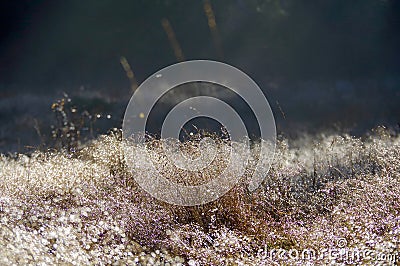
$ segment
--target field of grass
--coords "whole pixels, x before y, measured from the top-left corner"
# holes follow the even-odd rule
[[[128,171],[121,152],[121,141],[114,135],[102,136],[80,150],[70,153],[59,151],[38,151],[28,155],[21,154],[14,156],[0,155],[0,265],[49,265],[54,264],[73,265],[249,265],[342,264],[346,263],[394,265],[399,262],[400,250],[400,137],[378,128],[369,136],[354,138],[346,135],[306,136],[297,140],[280,139],[273,164],[262,186],[253,193],[248,192],[245,182],[241,182],[219,200],[198,207],[181,207],[157,201],[137,186],[132,175],[145,175],[146,168],[137,168],[133,174]],[[306,249],[315,251],[315,256],[301,257]],[[360,250],[359,256],[344,255]],[[185,147],[192,149],[193,145],[187,142]],[[225,165],[222,160],[220,167]]]

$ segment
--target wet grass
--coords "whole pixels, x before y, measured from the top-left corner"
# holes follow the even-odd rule
[[[137,186],[133,175],[146,175],[146,168],[137,168],[133,174],[129,171],[122,154],[122,143],[117,134],[103,135],[75,152],[55,151],[36,151],[29,155],[20,154],[14,157],[1,155],[0,162],[0,264],[74,264],[79,265],[102,264],[128,265],[143,264],[176,265],[180,264],[201,265],[266,265],[277,263],[291,265],[298,263],[324,264],[350,262],[342,256],[306,259],[285,255],[279,258],[277,250],[296,250],[313,249],[317,252],[327,249],[347,248],[353,250],[370,250],[380,254],[396,254],[400,248],[400,138],[383,129],[379,129],[364,138],[355,138],[345,135],[309,136],[296,140],[281,139],[278,143],[275,159],[263,185],[253,193],[248,192],[245,182],[248,172],[235,187],[217,201],[194,207],[181,207],[157,201]],[[217,157],[213,167],[227,167],[223,156]],[[372,257],[361,257],[358,263],[380,263]],[[182,147],[192,152],[195,143],[189,141]],[[164,169],[164,173],[176,179],[176,171]],[[153,147],[157,147],[159,140],[153,140]],[[274,249],[275,253],[267,253]]]

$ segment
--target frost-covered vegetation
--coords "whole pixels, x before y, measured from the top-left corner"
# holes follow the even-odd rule
[[[361,257],[357,263],[388,264],[388,256],[400,251],[400,138],[384,130],[379,130],[362,139],[336,135],[303,138],[297,141],[279,140],[275,159],[262,187],[252,193],[248,192],[244,182],[240,183],[220,199],[205,205],[194,207],[180,207],[157,201],[137,186],[132,173],[128,172],[122,153],[121,142],[115,134],[100,137],[83,148],[73,152],[51,151],[38,151],[28,155],[0,156],[0,265],[61,264],[89,265],[93,264],[140,265],[267,265],[277,263],[292,265],[296,263],[304,264],[349,263],[344,256],[305,258],[284,255],[281,259],[278,255],[278,249],[289,251],[311,249],[322,253],[324,249],[365,250],[387,255],[386,261],[378,261],[371,257]],[[188,150],[197,147],[190,141],[184,145]],[[215,166],[226,167],[225,160],[217,161]],[[139,168],[134,174],[145,174]]]

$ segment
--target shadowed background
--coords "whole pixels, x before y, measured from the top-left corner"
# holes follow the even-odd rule
[[[79,108],[100,116],[94,128],[94,135],[105,132],[112,127],[120,127],[124,110],[134,87],[157,70],[181,60],[200,59],[219,60],[235,66],[247,73],[258,83],[268,98],[275,115],[279,132],[291,136],[301,132],[315,133],[324,130],[339,130],[358,135],[378,125],[385,125],[397,130],[400,116],[400,2],[394,0],[322,1],[266,0],[181,1],[171,0],[143,1],[74,1],[22,0],[18,1],[2,1],[0,8],[0,151],[20,151],[29,146],[38,145],[50,136],[53,114],[50,107],[53,102],[67,92]]]

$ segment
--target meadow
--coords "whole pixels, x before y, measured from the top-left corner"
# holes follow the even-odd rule
[[[23,1],[4,1],[0,52],[0,265],[350,265],[400,265],[400,103],[399,1],[385,0],[338,1],[249,0],[188,2],[173,0],[141,1]],[[259,163],[269,170],[261,186],[251,193],[248,189],[260,147],[257,141],[252,144],[252,158],[243,175],[237,176],[235,169],[229,169],[226,153],[218,153],[207,170],[186,172],[173,167],[169,159],[180,156],[165,156],[161,148],[164,141],[147,135],[147,148],[133,146],[128,162],[121,128],[123,115],[130,98],[140,83],[156,71],[174,63],[197,58],[218,60],[242,69],[260,85],[271,106],[279,135],[272,164]],[[138,177],[150,184],[156,179],[143,152],[149,152],[151,161],[167,180],[185,184],[200,184],[216,177],[226,170],[236,185],[217,200],[199,206],[178,206],[158,200],[137,184]],[[163,96],[147,125],[150,133],[159,133],[166,110],[188,98],[201,95],[215,96],[234,105],[248,128],[255,129],[259,125],[245,102],[229,90],[194,81],[194,86],[178,87]],[[227,151],[233,146],[218,129],[188,137],[179,145],[184,154],[196,158],[202,154],[201,135],[213,138],[219,151]],[[240,158],[244,155],[238,148],[234,158]],[[377,125],[391,125],[390,129]],[[244,163],[238,159],[234,165]]]
[[[146,167],[136,169],[134,173],[129,172],[123,156],[120,134],[114,132],[89,142],[73,152],[53,149],[38,150],[28,154],[0,155],[0,265],[104,265],[243,265],[348,264],[395,265],[398,261],[400,245],[400,137],[385,128],[378,128],[361,138],[340,134],[304,136],[293,141],[280,137],[272,166],[262,186],[252,193],[247,190],[245,175],[238,184],[220,199],[204,205],[189,207],[177,206],[158,201],[137,186],[133,174],[146,175]],[[182,144],[188,151],[196,148],[196,140]],[[226,167],[225,160],[216,160],[215,167]],[[164,170],[164,174],[176,179],[176,172]],[[152,144],[156,148],[160,141],[153,139]]]

